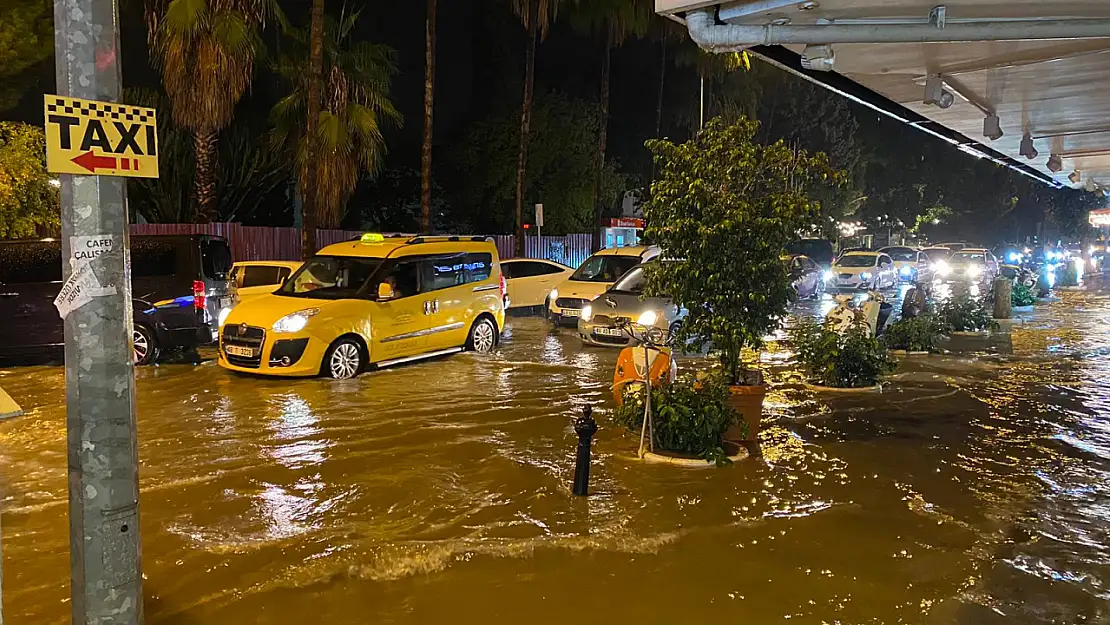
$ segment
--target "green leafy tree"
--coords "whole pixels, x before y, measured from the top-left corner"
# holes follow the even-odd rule
[[[0,7],[0,111],[7,110],[18,103],[29,83],[29,70],[51,56],[53,49],[53,4],[47,0],[5,0]]]
[[[216,217],[216,159],[219,133],[231,123],[236,105],[250,84],[255,62],[265,52],[257,31],[272,10],[271,0],[147,0],[147,15],[153,58],[161,71],[165,90],[170,100],[173,120],[192,134],[195,160],[194,191],[198,221],[210,221]]]
[[[401,125],[401,116],[388,97],[392,80],[397,71],[394,50],[386,45],[352,41],[351,34],[360,14],[355,12],[338,21],[328,17],[324,23],[323,73],[326,79],[317,132],[320,151],[314,161],[307,157],[307,127],[308,77],[304,71],[309,43],[308,32],[285,25],[291,51],[276,62],[275,69],[292,87],[292,91],[273,107],[271,115],[274,124],[273,145],[284,153],[294,165],[301,187],[307,191],[309,173],[314,171],[316,178],[315,202],[319,227],[333,228],[338,226],[346,211],[346,204],[363,174],[376,175],[387,150],[382,128]]]
[[[550,92],[537,98],[534,111],[528,173],[523,190],[526,197],[543,203],[545,208],[544,233],[557,234],[583,232],[590,228],[594,218],[594,177],[596,134],[599,122],[596,105]],[[516,219],[513,207],[519,126],[518,111],[504,108],[484,120],[476,122],[445,158],[456,178],[451,186],[456,189],[454,218],[471,224],[478,230],[503,232],[512,230]],[[627,182],[610,162],[603,171],[602,182],[603,201],[615,202]]]
[[[51,183],[55,180],[45,169],[45,135],[40,128],[13,122],[0,122],[0,239],[22,238],[34,236],[37,229],[52,231],[60,227],[60,197],[58,189]]]
[[[727,382],[738,385],[743,379],[742,349],[761,347],[763,338],[777,327],[794,294],[787,272],[780,258],[791,239],[812,226],[820,211],[819,203],[812,198],[813,189],[837,182],[842,175],[829,168],[827,156],[793,149],[781,141],[766,146],[755,142],[760,123],[742,118],[731,125],[715,118],[690,141],[678,145],[666,140],[651,140],[647,144],[659,167],[659,177],[652,186],[652,199],[643,207],[648,223],[645,237],[661,246],[667,256],[680,260],[655,264],[649,269],[648,296],[667,296],[690,312],[681,327],[680,338],[699,348],[710,344],[719,352]]]

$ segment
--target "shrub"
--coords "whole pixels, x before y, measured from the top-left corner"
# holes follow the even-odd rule
[[[945,333],[946,328],[941,320],[935,313],[928,312],[912,317],[900,319],[887,328],[881,338],[882,342],[889,348],[914,352],[918,351],[937,352],[937,340]]]
[[[652,389],[652,435],[654,447],[660,450],[693,455],[718,464],[729,463],[728,456],[723,446],[723,438],[727,430],[740,419],[729,403],[729,393],[724,379],[718,375],[701,377],[686,373],[670,384]],[[615,411],[614,420],[636,434],[642,430],[644,410],[644,387],[636,386],[626,391],[623,404]]]
[[[1017,307],[1032,306],[1036,301],[1036,295],[1030,287],[1020,284],[1015,284],[1012,289],[1011,298],[1012,306]]]
[[[987,305],[986,298],[974,298],[966,290],[954,294],[941,304],[939,314],[942,323],[952,331],[979,331],[997,328],[997,323],[993,320],[992,312]]]
[[[859,388],[876,385],[883,374],[893,371],[895,365],[884,345],[870,334],[868,326],[860,317],[847,332],[842,334],[825,325],[809,320],[802,322],[790,331],[791,341],[798,359],[802,364],[810,378],[822,385],[841,388]]]

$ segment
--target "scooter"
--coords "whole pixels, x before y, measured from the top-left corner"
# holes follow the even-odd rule
[[[645,410],[638,456],[643,457],[645,452],[645,444],[649,449],[652,445],[652,438],[650,432],[651,414],[651,389],[670,383],[677,377],[677,366],[672,357],[671,343],[674,339],[670,332],[657,328],[650,328],[622,320],[616,324],[637,344],[626,347],[619,353],[615,369],[612,388],[614,399],[618,406],[623,405],[625,394],[629,392],[643,392]]]
[[[868,329],[871,336],[881,335],[890,316],[893,306],[885,301],[882,295],[876,291],[869,291],[868,299],[858,306],[853,306],[856,297],[849,295],[836,295],[837,306],[826,315],[826,323],[835,331],[842,334],[846,333],[857,323],[857,319],[861,316]]]

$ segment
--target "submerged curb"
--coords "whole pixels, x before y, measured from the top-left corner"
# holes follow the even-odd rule
[[[877,384],[873,386],[851,388],[831,387],[809,384],[805,384],[805,387],[810,390],[821,392],[836,393],[860,393],[881,392],[882,388],[882,384]]]
[[[918,351],[896,350],[890,350],[890,354],[898,356],[926,356],[931,354],[927,351]]]

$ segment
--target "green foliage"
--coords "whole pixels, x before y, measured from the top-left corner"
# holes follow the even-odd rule
[[[50,184],[53,178],[45,169],[45,135],[40,128],[24,124],[11,122],[0,122],[0,239],[33,237],[37,228],[53,231],[60,227],[60,191]]]
[[[939,309],[939,316],[943,324],[952,331],[969,332],[996,329],[997,325],[993,318],[987,299],[972,297],[968,290],[964,289],[954,293],[942,303]]]
[[[926,312],[914,317],[900,319],[887,327],[880,339],[888,348],[913,352],[937,352],[937,340],[945,333],[947,329],[939,316],[932,312]]]
[[[1023,307],[1033,305],[1036,301],[1036,296],[1032,288],[1021,284],[1014,284],[1011,294],[1011,305],[1015,307]]]
[[[16,105],[29,85],[32,68],[50,57],[53,51],[53,4],[47,0],[5,0],[0,5],[0,112]]]
[[[291,87],[291,92],[272,107],[271,115],[274,125],[272,144],[295,169],[302,189],[306,188],[310,166],[316,167],[318,225],[323,228],[338,227],[346,212],[346,204],[363,174],[376,175],[380,170],[387,149],[382,129],[401,126],[401,115],[389,99],[392,81],[397,72],[396,52],[388,46],[353,40],[353,31],[360,14],[356,11],[339,21],[326,16],[324,25],[323,78],[323,105],[319,117],[317,162],[311,165],[307,161],[308,142],[304,132],[307,122],[309,76],[305,70],[309,54],[309,33],[307,28],[297,29],[283,21],[283,30],[288,40],[288,53],[277,60],[273,68]]]
[[[728,389],[723,378],[719,376],[699,376],[687,373],[668,385],[652,389],[652,429],[653,443],[656,449],[693,455],[718,464],[724,464],[729,462],[723,443],[724,434],[734,423],[741,422],[739,416],[730,406]],[[644,389],[639,386],[625,393],[623,404],[615,410],[614,420],[638,435],[641,430],[644,412]]]
[[[730,126],[715,118],[691,141],[678,145],[662,139],[647,142],[660,170],[649,201],[643,207],[649,225],[644,235],[677,261],[654,264],[648,271],[647,296],[667,296],[690,312],[679,334],[697,350],[710,343],[718,352],[729,383],[738,384],[742,377],[742,349],[761,347],[763,338],[777,327],[794,294],[785,266],[780,259],[786,245],[800,233],[812,227],[821,207],[809,197],[814,188],[835,183],[839,178],[823,154],[811,155],[780,142],[762,146],[753,140],[760,124],[743,118]]]
[[[858,388],[874,386],[882,376],[893,371],[895,364],[884,345],[870,334],[869,328],[861,317],[844,335],[825,325],[811,320],[802,321],[790,331],[791,341],[797,357],[810,377],[821,385],[840,388]]]
[[[544,204],[544,233],[561,234],[591,231],[594,223],[594,181],[596,162],[598,114],[595,104],[556,93],[538,94],[533,107],[524,194],[526,208],[540,202]],[[456,219],[470,223],[481,231],[511,231],[515,223],[515,186],[520,134],[520,112],[518,108],[502,108],[484,120],[472,124],[469,131],[445,158],[455,194]],[[617,172],[615,164],[611,162],[606,165],[602,178],[602,201],[608,206],[615,205],[626,184],[625,177]]]

